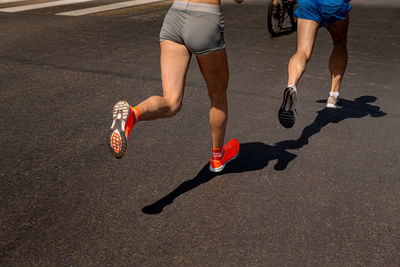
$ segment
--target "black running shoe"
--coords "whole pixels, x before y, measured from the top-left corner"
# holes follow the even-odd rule
[[[282,126],[286,128],[290,128],[294,126],[295,120],[294,108],[296,101],[297,95],[297,91],[295,88],[291,87],[287,87],[284,91],[283,97],[283,101],[278,113],[279,122],[280,122]]]

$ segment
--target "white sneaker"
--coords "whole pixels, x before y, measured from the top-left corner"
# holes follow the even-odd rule
[[[340,102],[339,97],[329,96],[328,98],[326,107],[329,108],[338,108],[340,107],[340,103],[338,102]]]

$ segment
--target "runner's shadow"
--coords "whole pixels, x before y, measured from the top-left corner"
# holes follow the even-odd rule
[[[215,177],[229,173],[238,173],[259,170],[267,166],[270,161],[277,160],[275,167],[274,165],[275,170],[284,170],[289,162],[293,160],[297,155],[285,151],[279,148],[270,146],[260,142],[253,142],[249,143],[240,144],[240,152],[237,158],[229,164],[226,167],[221,173],[214,173],[209,170],[209,163],[206,164],[195,177],[182,183],[175,189],[167,195],[154,203],[143,208],[141,212],[148,214],[157,214],[162,212],[163,208],[173,202],[175,198],[199,186],[200,185],[209,181]]]
[[[296,155],[285,150],[288,149],[300,149],[309,142],[310,137],[321,131],[321,129],[330,123],[337,123],[349,118],[361,118],[369,115],[373,117],[381,117],[387,114],[382,112],[379,106],[374,106],[366,103],[375,102],[377,98],[373,96],[363,96],[358,98],[354,101],[342,99],[342,108],[336,109],[331,109],[325,108],[317,112],[318,114],[313,123],[304,128],[300,137],[295,140],[289,140],[278,142],[273,147],[260,142],[256,142],[240,144],[240,152],[238,157],[228,165],[223,172],[217,174],[209,171],[209,164],[206,164],[195,177],[184,182],[167,195],[154,203],[143,208],[142,212],[148,214],[157,214],[162,212],[163,208],[173,202],[175,198],[218,176],[228,173],[238,173],[259,170],[264,168],[268,165],[270,161],[277,160],[274,169],[278,171],[284,170],[292,160],[296,158]],[[318,103],[325,103],[326,100],[319,100]]]
[[[367,116],[376,117],[382,117],[386,115],[380,108],[381,107],[368,104],[369,103],[375,102],[377,98],[374,96],[362,96],[355,99],[355,101],[343,99],[341,99],[341,108],[335,109],[329,108],[325,108],[317,112],[318,114],[313,123],[303,129],[301,136],[296,140],[288,140],[279,142],[274,145],[284,150],[289,149],[297,149],[301,148],[309,143],[310,137],[320,132],[322,128],[331,123],[338,123],[346,119],[353,118],[362,118]],[[318,100],[317,103],[326,103],[326,100]]]

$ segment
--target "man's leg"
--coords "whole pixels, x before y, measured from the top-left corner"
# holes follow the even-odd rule
[[[205,80],[208,90],[208,94],[211,104],[209,116],[210,116],[210,125],[212,137],[213,155],[210,165],[210,170],[216,172],[222,171],[224,168],[226,163],[237,156],[239,149],[239,142],[235,139],[231,139],[224,147],[224,141],[228,115],[228,109],[227,96],[226,92],[228,87],[229,71],[227,57],[225,49],[221,49],[211,53],[197,56],[198,63],[202,74]]]
[[[288,67],[288,86],[293,85],[297,86],[300,79],[302,75],[305,70],[307,62],[311,57],[315,39],[319,25],[320,24],[312,20],[302,19],[299,18],[297,22],[297,51],[292,57],[289,62]]]
[[[283,93],[283,99],[282,104],[278,112],[279,123],[286,128],[292,128],[295,122],[295,117],[294,108],[297,96],[297,85],[306,67],[306,65],[311,56],[317,31],[319,26],[318,22],[312,20],[299,18],[297,22],[297,50],[290,60],[288,66],[288,83],[286,88]]]
[[[349,21],[349,14],[347,14],[346,19],[337,21],[335,23],[329,24],[327,28],[332,38],[334,47],[332,51],[329,63],[329,68],[331,75],[331,92],[339,92],[340,85],[346,68],[348,56],[347,49],[347,36]]]

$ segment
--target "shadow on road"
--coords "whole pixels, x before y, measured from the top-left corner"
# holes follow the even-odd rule
[[[248,143],[240,144],[240,152],[238,157],[228,165],[226,167],[223,172],[217,173],[209,172],[209,164],[207,163],[194,178],[191,179],[184,182],[167,195],[156,202],[143,208],[141,212],[148,214],[156,214],[161,212],[164,207],[172,203],[175,198],[195,188],[200,185],[209,181],[215,177],[230,173],[238,173],[259,170],[267,166],[270,161],[274,160],[278,160],[274,168],[277,170],[281,170],[285,169],[288,163],[296,157],[296,155],[285,151],[277,147],[273,147],[260,142]]]
[[[184,182],[171,192],[159,200],[152,204],[143,208],[142,212],[148,214],[156,214],[161,213],[164,207],[172,203],[175,198],[195,188],[200,185],[209,181],[215,177],[229,173],[238,173],[259,170],[265,168],[271,160],[278,160],[273,169],[280,171],[284,170],[291,161],[296,158],[296,155],[287,151],[289,149],[299,149],[308,144],[310,137],[321,131],[321,129],[330,123],[337,123],[349,118],[361,118],[369,115],[373,117],[382,117],[387,114],[382,112],[379,106],[374,106],[366,103],[375,102],[377,98],[373,96],[364,96],[357,98],[354,101],[342,99],[342,108],[338,109],[331,109],[325,108],[317,112],[318,114],[313,123],[304,128],[300,137],[295,140],[288,140],[279,142],[272,146],[259,142],[255,142],[240,144],[240,154],[232,163],[228,165],[223,172],[217,174],[209,171],[209,164],[207,163],[194,178]],[[318,103],[325,103],[326,100],[319,100]]]
[[[365,117],[369,115],[372,117],[382,117],[387,114],[381,111],[379,106],[370,105],[369,103],[375,102],[377,98],[373,96],[362,96],[355,99],[355,101],[343,99],[341,99],[341,104],[342,108],[334,109],[329,108],[325,108],[317,112],[318,114],[313,123],[303,129],[301,136],[295,140],[288,140],[279,142],[274,145],[284,150],[289,149],[298,149],[308,144],[310,137],[320,132],[322,128],[331,123],[338,123],[346,119],[353,118],[360,118]],[[318,100],[317,103],[325,103],[327,100]]]

